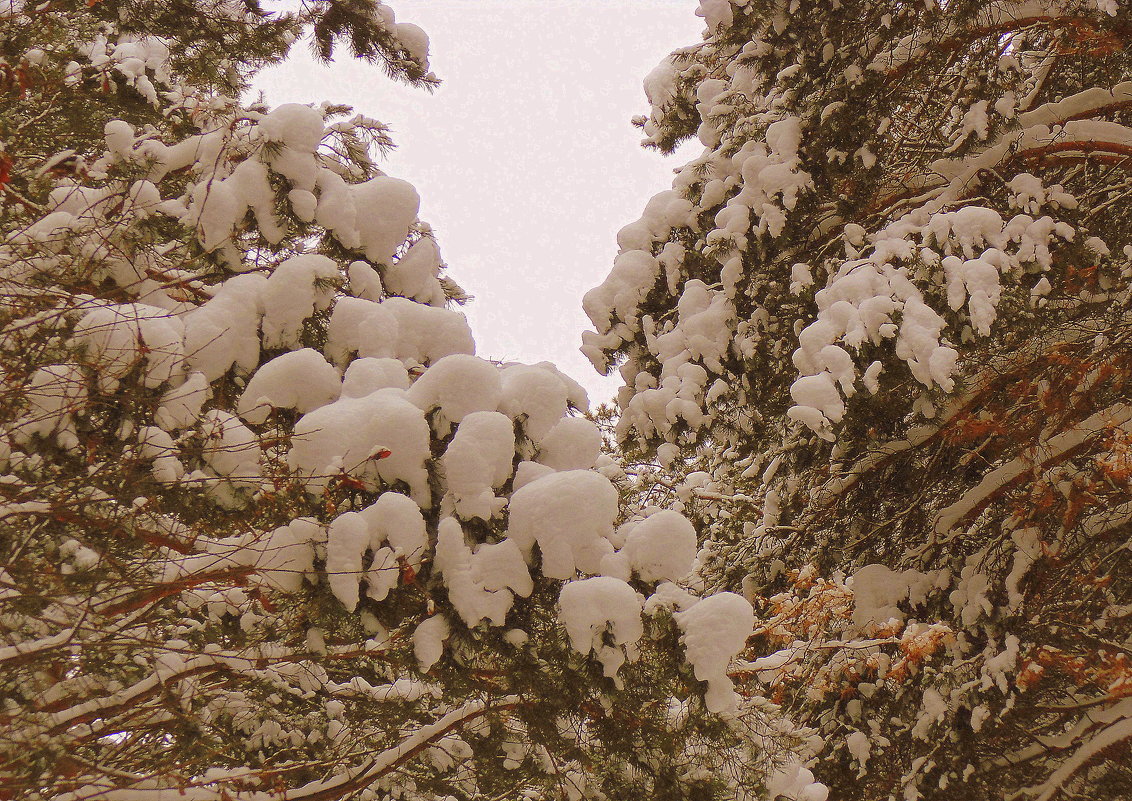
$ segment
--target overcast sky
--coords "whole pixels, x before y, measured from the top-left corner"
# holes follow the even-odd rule
[[[581,295],[604,279],[616,252],[615,231],[638,218],[648,198],[670,185],[672,169],[688,160],[688,151],[671,159],[639,147],[641,134],[628,120],[648,111],[640,82],[672,49],[699,41],[703,22],[694,15],[696,0],[395,0],[398,21],[420,24],[431,37],[431,68],[445,83],[433,94],[392,83],[378,68],[345,60],[325,68],[314,63],[301,47],[289,63],[264,72],[257,82],[271,104],[328,100],[347,103],[391,126],[398,148],[382,169],[415,185],[422,198],[421,217],[433,225],[451,276],[477,298],[466,307],[481,356],[526,361],[552,360],[587,387],[594,402],[609,398],[619,385],[616,378],[602,379],[578,352],[581,331],[590,326],[581,308]]]

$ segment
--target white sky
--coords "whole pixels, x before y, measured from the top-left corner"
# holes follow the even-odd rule
[[[398,21],[420,24],[431,36],[431,68],[445,83],[433,94],[394,84],[378,68],[344,58],[326,68],[313,62],[302,47],[288,63],[262,73],[256,82],[270,103],[330,101],[347,103],[391,126],[398,148],[382,168],[413,183],[422,197],[421,217],[433,225],[451,276],[477,298],[465,307],[481,356],[531,362],[549,359],[587,387],[593,402],[611,398],[620,380],[600,377],[578,351],[581,331],[591,326],[581,309],[581,295],[604,279],[616,252],[615,231],[638,218],[649,197],[670,186],[672,169],[688,160],[686,152],[670,158],[639,148],[640,133],[628,120],[648,110],[640,82],[673,49],[699,41],[703,22],[694,15],[696,0],[394,0]]]

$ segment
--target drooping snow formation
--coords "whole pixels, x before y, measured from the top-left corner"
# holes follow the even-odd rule
[[[610,540],[617,511],[617,491],[610,481],[600,474],[590,471],[568,471],[548,474],[522,487],[511,500],[507,535],[529,558],[537,542],[542,562],[542,572],[551,578],[568,579],[579,573],[599,573],[602,557],[614,551]]]
[[[275,408],[293,409],[303,414],[338,400],[343,381],[337,371],[319,352],[309,348],[286,352],[265,364],[254,374],[242,394],[238,403],[239,414],[248,423],[263,424]]]
[[[1132,270],[1132,225],[1127,202],[1132,134],[1132,52],[1127,2],[819,3],[702,0],[703,41],[670,54],[644,81],[648,114],[637,119],[648,145],[669,152],[686,139],[703,147],[620,233],[610,273],[582,302],[593,325],[581,347],[599,371],[620,373],[617,429],[641,518],[669,505],[691,521],[703,542],[689,586],[741,593],[760,611],[754,640],[730,678],[742,694],[781,701],[798,723],[815,726],[824,744],[815,762],[784,760],[767,790],[791,798],[832,798],[879,799],[1122,797],[1132,792],[1132,775],[1122,758],[1129,744],[1127,562],[1130,485],[1129,361],[1124,344]],[[607,562],[610,575],[626,576],[625,545]]]
[[[463,417],[452,440],[441,459],[454,510],[460,517],[490,520],[501,511],[505,501],[494,494],[512,477],[515,448],[514,422],[498,411],[483,410],[470,413]]]
[[[624,581],[611,577],[600,576],[564,584],[560,597],[561,619],[575,649],[582,653],[594,652],[601,663],[607,676],[615,677],[619,668],[627,659],[632,660],[636,655],[636,644],[644,634],[641,613],[642,603],[633,588]]]
[[[681,628],[689,662],[694,666],[696,678],[708,683],[706,703],[710,711],[717,712],[736,706],[738,701],[726,672],[731,661],[744,648],[754,621],[753,611],[748,601],[734,593],[720,593],[698,601],[686,610],[676,613],[676,620]]]
[[[698,555],[696,527],[676,510],[622,514],[619,470],[602,446],[583,388],[552,365],[500,362],[478,355],[461,301],[411,184],[380,171],[373,158],[391,143],[384,125],[334,104],[242,104],[254,67],[277,61],[305,36],[326,56],[341,43],[395,75],[429,87],[428,38],[381,3],[319,2],[295,14],[261,12],[255,4],[195,1],[178,4],[120,3],[0,5],[0,287],[0,366],[9,390],[0,404],[0,685],[8,736],[0,747],[1,785],[46,799],[261,801],[312,798],[602,798],[666,794],[755,799],[773,762],[807,756],[806,738],[769,704],[732,703],[724,673],[754,627],[732,595],[711,595],[689,578]],[[708,290],[687,308],[689,336],[705,351],[718,308]],[[671,596],[690,608],[679,621],[641,612]],[[608,727],[628,715],[640,731],[631,743]],[[671,225],[686,224],[689,205],[674,202]]]
[[[621,553],[626,555],[629,566],[644,582],[678,581],[686,576],[691,569],[697,550],[696,533],[693,526],[682,514],[664,509],[635,524],[628,532]]]

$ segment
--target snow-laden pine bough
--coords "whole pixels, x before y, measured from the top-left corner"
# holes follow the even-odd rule
[[[754,628],[750,602],[688,581],[698,552],[696,529],[675,510],[628,517],[620,503],[621,470],[601,449],[582,388],[549,364],[502,363],[478,357],[465,316],[452,307],[467,296],[448,276],[414,187],[377,169],[373,152],[391,145],[383,125],[343,107],[241,103],[250,75],[308,34],[324,57],[340,42],[410,82],[430,86],[425,35],[381,3],[311,2],[285,14],[224,0],[0,4],[0,66],[20,79],[3,89],[0,356],[5,379],[0,412],[0,797],[106,801],[700,797],[728,799],[825,798],[805,764],[817,742],[759,695],[738,691],[728,670]]]
[[[753,691],[766,693],[826,737],[813,771],[836,798],[854,799],[1127,797],[1132,794],[1128,697],[1132,683],[1129,565],[1129,304],[1132,273],[1132,18],[1124,1],[1054,0],[965,3],[700,1],[704,41],[676,51],[644,80],[650,113],[637,119],[649,145],[667,151],[693,137],[704,147],[617,237],[620,251],[607,278],[584,298],[593,327],[582,347],[601,372],[620,371],[617,431],[645,507],[672,504],[709,536],[699,573],[710,588],[745,592],[760,616],[742,672]]]

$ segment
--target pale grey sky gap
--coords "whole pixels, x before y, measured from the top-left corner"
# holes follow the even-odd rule
[[[453,277],[477,298],[466,308],[481,356],[534,362],[551,359],[586,387],[594,403],[611,397],[620,382],[601,378],[578,352],[581,331],[590,326],[581,309],[581,296],[605,277],[616,251],[615,232],[637,218],[651,195],[669,186],[672,170],[700,150],[694,143],[672,158],[639,148],[640,131],[628,123],[633,115],[648,112],[640,81],[672,49],[698,41],[704,21],[694,16],[695,0],[401,0],[392,4],[400,21],[420,24],[431,37],[431,68],[445,83],[433,95],[392,83],[375,67],[344,58],[329,67],[318,66],[301,47],[287,64],[263,72],[256,82],[270,103],[329,101],[345,103],[392,126],[398,148],[382,168],[415,184],[422,198],[421,217],[432,224]]]

